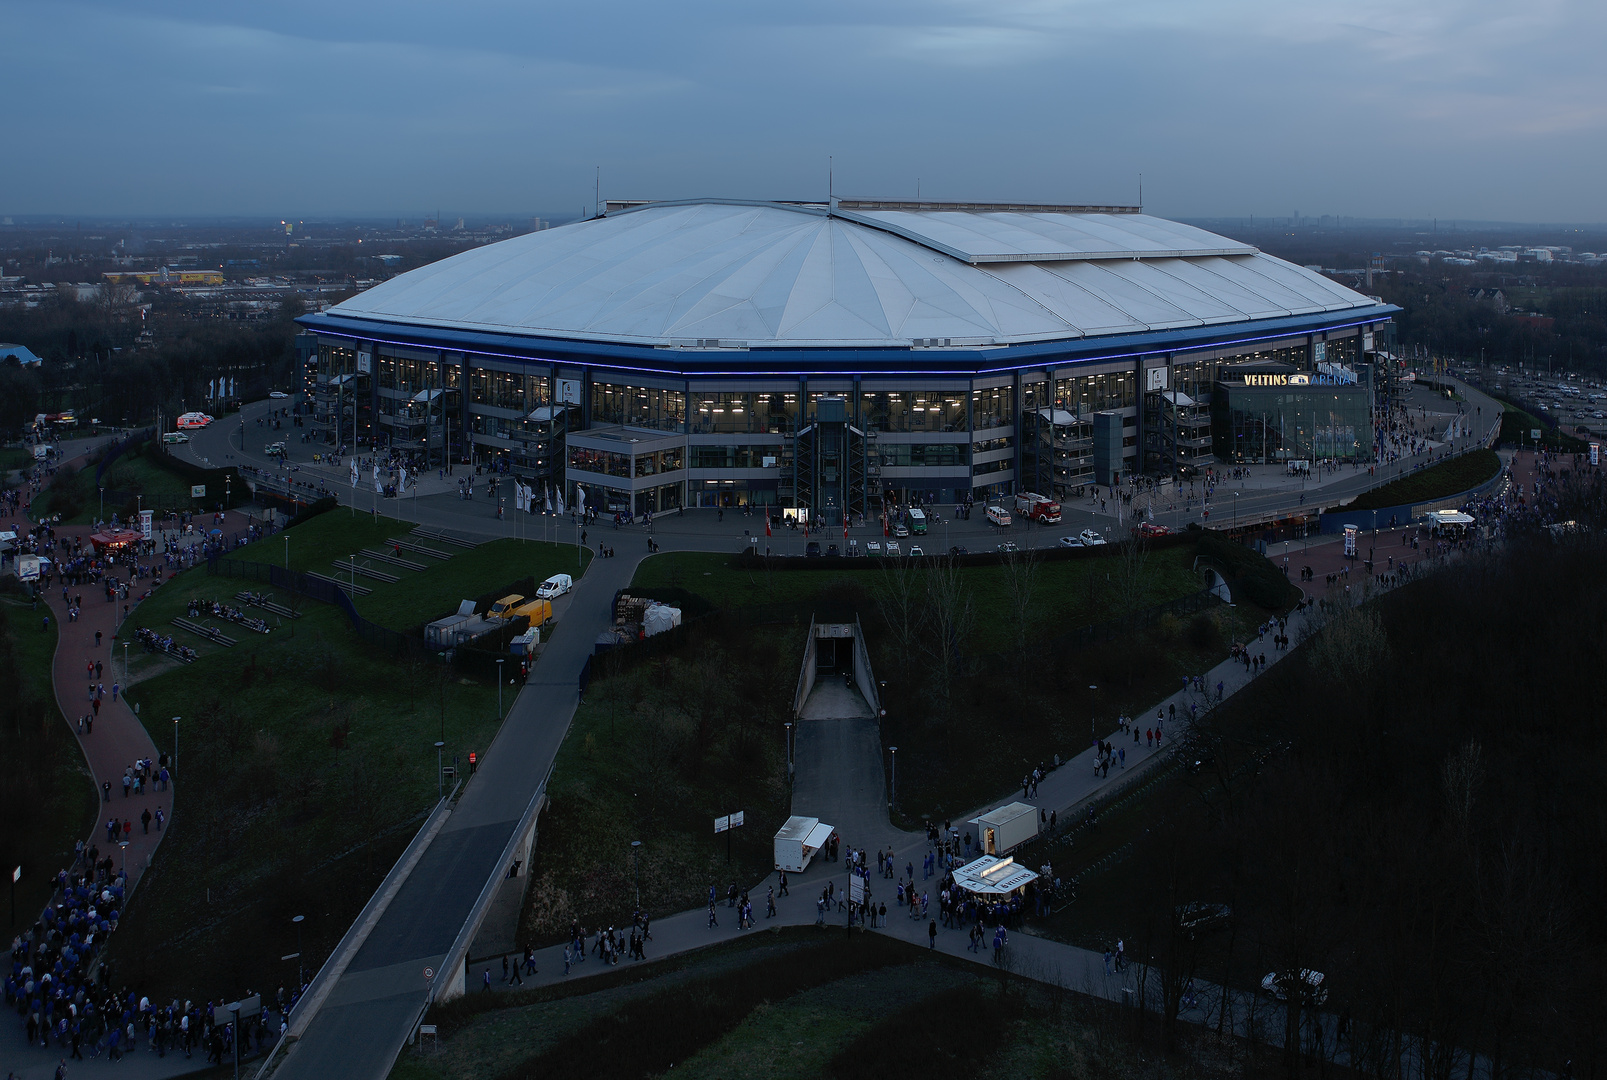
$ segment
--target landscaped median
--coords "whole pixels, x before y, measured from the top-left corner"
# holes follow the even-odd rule
[[[1341,509],[1345,512],[1383,510],[1451,497],[1478,487],[1498,475],[1502,467],[1501,459],[1494,450],[1479,449],[1413,472],[1366,492]]]

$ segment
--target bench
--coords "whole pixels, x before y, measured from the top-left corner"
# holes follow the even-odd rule
[[[376,551],[369,549],[360,549],[358,554],[366,559],[375,560],[391,565],[417,571],[428,569],[426,565],[398,557],[390,553]]]
[[[346,578],[339,578],[308,570],[307,576],[335,586],[349,593],[360,596],[370,594],[373,590],[361,585],[356,585]]]
[[[236,643],[234,639],[212,628],[183,617],[175,617],[171,620],[173,625],[226,647],[232,647]]]
[[[399,577],[367,566],[360,563],[354,563],[351,559],[344,560],[336,559],[331,563],[346,574],[354,573],[386,583],[394,583],[400,580]]]
[[[237,593],[234,597],[237,601],[259,607],[272,613],[287,618],[299,618],[300,614],[283,605],[271,600],[259,599],[249,592],[244,591]]]
[[[477,542],[470,541],[457,536],[433,530],[426,531],[422,529],[415,529],[413,535],[419,538],[431,540],[469,549],[479,546]]]
[[[387,544],[409,551],[430,556],[437,559],[446,560],[452,558],[452,553],[433,548],[417,543],[405,538],[387,538]]]

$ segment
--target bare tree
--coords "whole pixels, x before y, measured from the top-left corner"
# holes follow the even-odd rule
[[[896,668],[901,682],[907,678],[913,666],[922,628],[922,584],[917,571],[902,559],[883,560],[880,575],[872,590],[873,599],[888,631]]]
[[[1117,545],[1114,572],[1114,581],[1117,591],[1119,613],[1124,617],[1133,614],[1142,604],[1149,551],[1147,542],[1143,536],[1137,533],[1132,533]]]
[[[1031,627],[1042,557],[1037,549],[1030,548],[1025,550],[1013,550],[1006,553],[1003,562],[1008,591],[1014,650],[1017,657],[1024,657],[1029,651]]]
[[[927,621],[930,632],[928,636],[934,665],[936,700],[942,714],[947,716],[954,680],[961,672],[961,648],[975,626],[976,616],[973,597],[953,559],[945,558],[934,562],[926,572]]]

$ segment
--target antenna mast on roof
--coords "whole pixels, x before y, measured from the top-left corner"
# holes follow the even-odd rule
[[[1138,173],[1138,208],[1142,213],[1143,203],[1142,172]]]
[[[828,157],[828,202],[834,198],[834,159],[830,154]]]
[[[600,191],[600,164],[596,168],[596,172],[594,194],[594,216],[601,216]]]

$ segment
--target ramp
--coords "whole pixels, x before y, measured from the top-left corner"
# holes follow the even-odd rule
[[[818,623],[812,617],[792,710],[796,719],[877,718],[881,711],[878,691],[858,618],[852,623]]]

